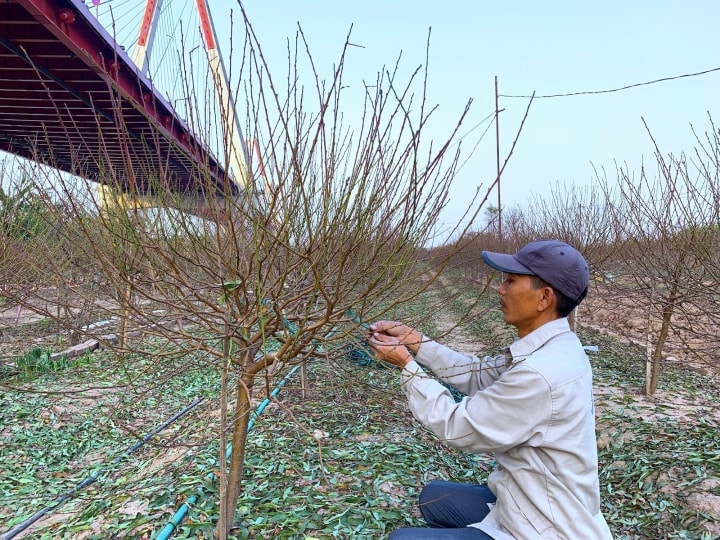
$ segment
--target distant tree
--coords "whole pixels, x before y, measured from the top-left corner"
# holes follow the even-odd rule
[[[623,278],[615,280],[616,292],[612,297],[620,310],[625,301],[629,307],[648,304],[648,348],[646,392],[651,395],[657,389],[663,367],[666,347],[671,337],[677,342],[684,343],[687,354],[698,353],[716,340],[715,325],[718,319],[717,289],[720,284],[718,271],[720,239],[717,228],[720,205],[718,194],[717,161],[700,160],[701,152],[696,149],[697,161],[693,162],[684,155],[663,155],[654,140],[657,175],[652,175],[644,165],[636,179],[624,167],[618,170],[620,204],[615,206],[615,221],[623,226],[624,243],[621,257],[616,260]],[[711,142],[710,148],[700,146],[713,155],[718,156],[717,136]]]
[[[485,208],[484,214],[485,222],[485,228],[493,230],[497,230],[498,226],[498,222],[500,213],[498,207],[491,204]]]
[[[34,236],[41,234],[46,230],[44,212],[47,202],[43,199],[42,195],[33,189],[33,183],[26,178],[15,180],[9,178],[10,191],[6,192],[0,184],[0,234],[7,239],[13,239],[26,240]]]
[[[555,238],[572,244],[583,253],[593,273],[602,272],[605,264],[613,254],[613,248],[617,246],[622,234],[622,230],[615,218],[613,195],[610,190],[604,191],[598,183],[587,187],[555,185],[548,197],[534,197],[528,207],[524,224],[526,228],[524,234],[529,238]]]

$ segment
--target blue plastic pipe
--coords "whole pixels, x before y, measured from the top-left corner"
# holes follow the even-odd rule
[[[199,499],[203,494],[203,488],[200,487],[197,494],[189,497],[187,501],[181,505],[173,515],[165,526],[158,534],[154,540],[166,540],[170,538],[173,533],[183,520],[188,514],[190,509]],[[301,366],[300,364],[291,369],[272,391],[269,396],[262,401],[252,413],[248,425],[248,432],[252,429],[256,419],[264,410],[271,401],[280,391],[290,378]],[[232,450],[232,446],[228,444],[227,457],[229,460]],[[214,473],[209,473],[205,478],[211,479],[215,477]]]
[[[187,501],[181,505],[165,526],[158,534],[154,540],[165,540],[169,539],[175,530],[187,515],[190,509],[199,499],[203,492],[202,487],[199,487],[197,495],[190,496]],[[280,391],[287,381],[302,365],[297,365],[289,371],[287,375],[282,379],[268,397],[263,400],[252,414],[248,424],[248,431],[250,431],[254,425],[256,419],[271,401]],[[367,329],[368,325],[362,322],[357,314],[353,310],[348,309],[345,314],[354,322]],[[291,323],[285,319],[283,323],[292,331]],[[227,452],[227,458],[229,459],[233,448],[229,445]],[[215,477],[213,473],[209,473],[206,478],[210,479]],[[335,330],[332,330],[327,336],[331,336]]]

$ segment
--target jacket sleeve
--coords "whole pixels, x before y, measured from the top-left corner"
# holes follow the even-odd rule
[[[469,395],[494,383],[506,369],[506,355],[501,355],[493,357],[487,356],[481,359],[474,355],[459,353],[441,344],[431,340],[424,340],[420,347],[416,356],[416,362],[430,369],[435,377],[449,384],[465,395]]]
[[[411,411],[416,419],[422,423],[449,446],[475,452],[503,452],[522,444],[529,445],[539,444],[545,439],[551,421],[552,409],[551,392],[547,381],[533,369],[519,364],[510,369],[499,379],[489,386],[464,398],[457,404],[447,389],[437,381],[430,378],[416,362],[411,362],[401,371],[402,387],[408,398]]]

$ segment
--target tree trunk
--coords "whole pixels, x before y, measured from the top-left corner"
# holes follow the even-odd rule
[[[128,324],[128,320],[130,316],[130,312],[132,301],[132,285],[129,277],[120,296],[121,306],[121,311],[119,325],[119,345],[121,349],[125,348],[127,342]]]
[[[673,285],[667,300],[663,308],[660,332],[657,339],[653,353],[651,365],[651,373],[646,383],[646,394],[650,395],[655,393],[658,387],[662,365],[662,351],[668,336],[671,325],[671,321],[675,305],[679,299],[678,291],[679,285],[676,280]]]
[[[219,487],[220,504],[221,508],[226,498],[228,480],[227,461],[226,455],[227,449],[227,440],[225,427],[227,424],[227,416],[228,374],[230,359],[230,351],[231,343],[230,338],[226,337],[223,341],[223,357],[221,371],[221,385],[220,394],[221,398],[220,409],[219,457],[220,464]],[[222,531],[229,530],[227,523],[227,516],[225,512],[221,511],[217,525],[217,530]]]
[[[242,483],[244,461],[247,438],[247,431],[251,412],[250,393],[254,379],[254,374],[243,374],[238,382],[237,391],[236,418],[234,422],[232,440],[232,452],[224,500],[220,500],[220,517],[215,533],[215,539],[220,540],[226,540],[233,524]]]

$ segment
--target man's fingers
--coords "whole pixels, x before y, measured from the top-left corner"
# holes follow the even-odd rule
[[[374,332],[381,333],[393,336],[400,337],[411,331],[411,328],[397,321],[387,320],[381,320],[370,324],[370,330]]]
[[[388,329],[394,327],[392,326],[397,326],[398,323],[394,321],[382,320],[370,324],[370,329],[374,332],[385,333]]]
[[[369,335],[368,339],[371,343],[374,342],[380,345],[387,345],[393,343],[400,343],[395,337],[380,333],[374,332]]]

